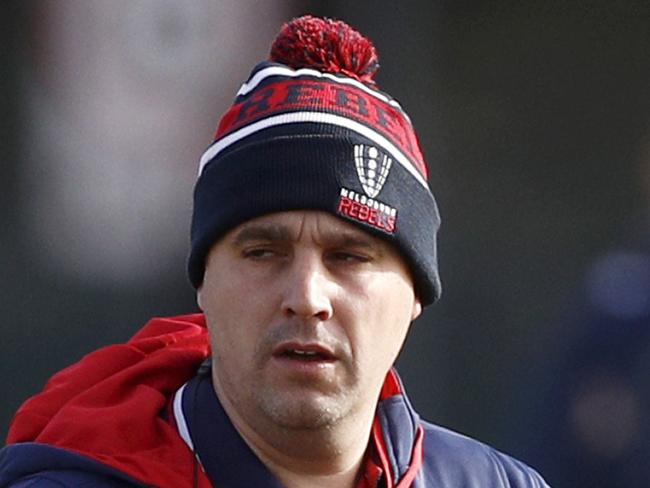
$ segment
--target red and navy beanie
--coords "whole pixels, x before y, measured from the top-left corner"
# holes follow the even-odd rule
[[[428,172],[415,132],[407,115],[396,100],[377,89],[373,77],[378,68],[377,55],[371,42],[342,21],[304,16],[285,24],[272,46],[270,60],[257,65],[239,91],[234,104],[221,118],[214,141],[201,158],[198,181],[195,186],[190,255],[188,268],[191,282],[197,289],[203,281],[205,259],[213,244],[228,231],[246,220],[274,212],[309,209],[326,211],[392,243],[407,260],[413,276],[417,294],[424,305],[432,303],[440,296],[441,288],[437,265],[436,234],[440,224],[439,212],[427,182]]]

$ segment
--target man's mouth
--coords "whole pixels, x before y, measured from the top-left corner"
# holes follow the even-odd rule
[[[334,353],[327,348],[319,345],[284,344],[275,349],[274,354],[273,352],[274,357],[291,359],[291,360],[311,362],[331,362],[336,360]]]

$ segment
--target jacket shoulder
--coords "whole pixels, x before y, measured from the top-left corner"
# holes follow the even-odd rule
[[[526,464],[487,445],[463,435],[427,422],[422,422],[424,433],[423,466],[422,473],[424,486],[442,486],[474,488],[550,488],[542,476]]]
[[[35,443],[20,443],[10,445],[0,450],[0,486],[10,488],[88,488],[92,487],[101,488],[144,488],[148,486],[135,480],[123,473],[103,464],[73,452],[47,445]]]

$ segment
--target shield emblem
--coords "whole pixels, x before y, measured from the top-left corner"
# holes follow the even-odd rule
[[[354,146],[354,152],[355,164],[359,180],[365,193],[371,198],[375,198],[380,192],[385,182],[392,164],[392,159],[380,152],[376,147],[360,144]]]

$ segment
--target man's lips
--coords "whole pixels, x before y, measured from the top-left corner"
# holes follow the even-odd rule
[[[293,342],[285,342],[277,346],[273,351],[273,356],[277,358],[284,358],[301,361],[324,361],[331,362],[337,360],[336,354],[328,347],[324,345],[315,343]]]

